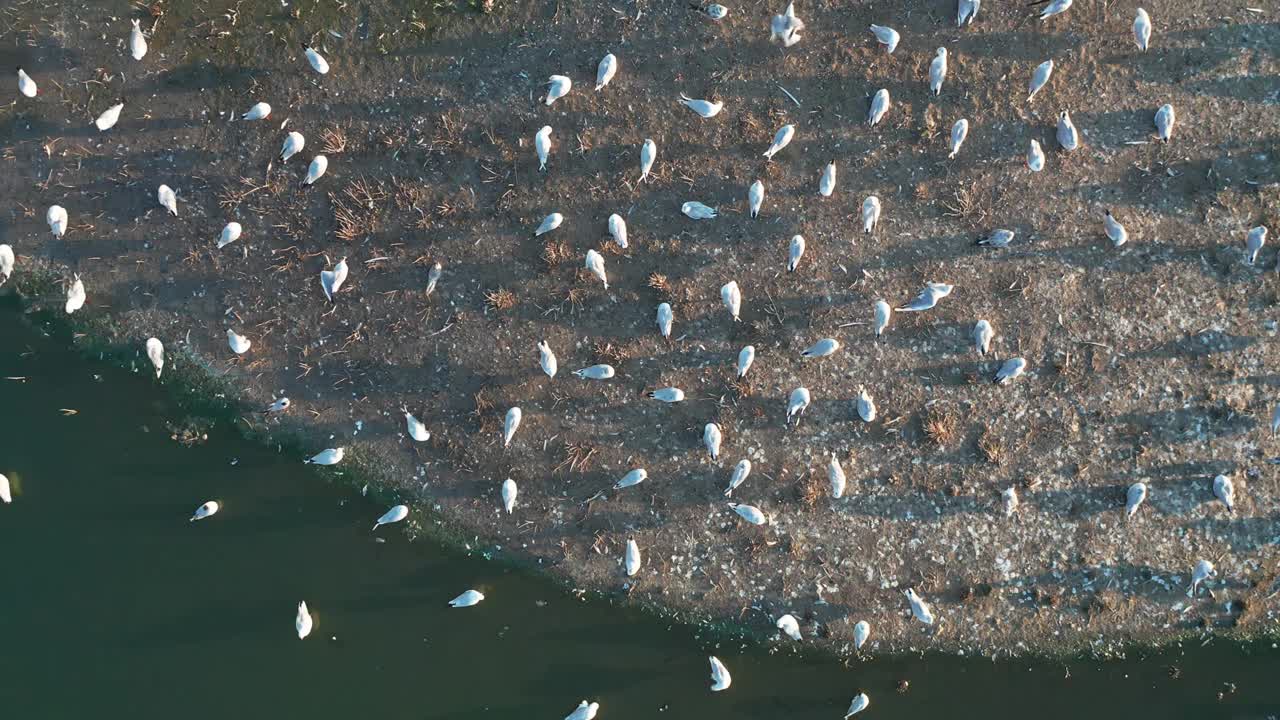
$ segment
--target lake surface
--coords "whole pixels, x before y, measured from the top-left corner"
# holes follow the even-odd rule
[[[219,718],[563,718],[583,697],[601,702],[600,720],[652,718],[841,718],[850,698],[864,690],[873,702],[861,718],[1280,718],[1280,652],[1268,643],[1244,647],[1223,641],[1110,663],[997,662],[941,657],[873,659],[845,666],[828,658],[735,644],[717,647],[691,627],[670,624],[602,602],[582,602],[548,581],[423,542],[411,542],[395,527],[368,532],[386,506],[322,478],[296,458],[247,442],[220,424],[203,445],[187,448],[171,440],[165,423],[178,414],[149,372],[132,373],[81,359],[62,336],[47,337],[26,325],[15,311],[0,309],[0,376],[26,380],[0,380],[0,468],[14,483],[14,503],[0,508],[0,707],[5,718]],[[733,686],[723,693],[709,693],[708,653],[717,654],[733,672]],[[299,642],[293,627],[297,601],[307,600],[317,624],[310,638]],[[481,589],[488,598],[476,608],[450,609],[445,603],[467,588]],[[200,523],[187,522],[193,510],[209,498],[223,503],[221,513]],[[906,694],[894,690],[901,679],[911,683]]]

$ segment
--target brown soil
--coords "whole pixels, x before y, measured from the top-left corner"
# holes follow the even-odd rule
[[[808,27],[800,44],[787,50],[768,44],[767,17],[780,8],[750,1],[716,24],[679,3],[574,4],[543,2],[426,11],[406,3],[213,2],[152,6],[150,53],[140,64],[127,56],[128,19],[90,8],[15,2],[0,10],[0,67],[24,66],[42,91],[0,110],[1,238],[19,253],[18,274],[46,265],[85,278],[89,315],[110,315],[138,342],[152,334],[228,373],[255,404],[285,393],[295,402],[283,425],[309,429],[315,449],[342,444],[420,507],[436,506],[448,522],[586,588],[621,589],[624,541],[634,536],[646,558],[631,597],[757,624],[791,611],[832,650],[848,651],[854,621],[870,621],[873,647],[1017,653],[1157,640],[1206,626],[1275,632],[1280,501],[1269,416],[1277,400],[1276,250],[1266,247],[1256,268],[1242,262],[1245,230],[1262,222],[1279,231],[1280,27],[1273,16],[1199,0],[1153,3],[1154,46],[1139,54],[1130,38],[1131,6],[1098,0],[1043,24],[1019,3],[985,3],[973,27],[954,28],[954,2],[799,3]],[[957,288],[929,313],[898,315],[881,343],[871,337],[872,302],[904,303],[931,279]],[[765,530],[741,523],[721,494],[735,463],[747,456],[756,469],[734,497],[774,516]],[[1184,596],[1192,564],[1203,556],[1216,562],[1215,599]],[[318,273],[345,255],[352,273],[334,305],[324,302]],[[933,601],[940,623],[928,633],[906,613],[905,586]],[[1068,155],[1056,149],[1054,120],[1070,108],[1085,147]],[[950,50],[950,72],[940,97],[929,96],[924,79],[936,47]],[[844,500],[824,496],[826,458],[836,451],[850,480]],[[1153,112],[1168,101],[1179,115],[1172,144],[1151,142]],[[784,428],[786,397],[803,384],[814,398],[798,429]],[[679,93],[725,100],[722,114],[705,121],[676,103]],[[894,104],[880,126],[864,126],[868,93],[888,87]],[[979,316],[996,326],[992,358],[975,355],[968,336]],[[1143,479],[1151,496],[1132,522],[1122,520],[1124,487]],[[574,91],[548,108],[539,101],[548,74],[571,75]],[[1055,76],[1031,104],[1024,100],[1030,70],[1053,57]],[[1210,492],[1214,474],[1234,477],[1239,507],[1230,515]],[[1023,355],[1029,372],[1005,388],[989,382],[1001,361]],[[267,170],[288,129],[308,137],[303,154]],[[731,278],[743,289],[742,323],[731,322],[717,289]],[[404,433],[402,406],[426,420],[433,440],[414,448]],[[864,237],[857,215],[869,193],[885,206],[878,231]],[[797,124],[797,138],[770,163],[760,155],[781,124]],[[643,485],[585,502],[637,465],[650,472]],[[1101,233],[1107,207],[1129,228],[1130,244],[1116,250]],[[872,21],[899,29],[903,44],[887,56],[865,29]],[[554,129],[548,172],[538,172],[532,136],[544,123]],[[42,218],[54,202],[71,213],[67,237],[52,240]],[[637,184],[639,146],[651,137],[660,149],[650,182]],[[700,435],[711,420],[725,432],[721,462],[708,462]],[[330,171],[310,190],[298,187],[308,161],[323,147]],[[606,217],[626,216],[632,246],[620,252],[607,241]],[[803,362],[798,351],[824,336],[843,342],[836,356]],[[610,50],[621,63],[612,85],[594,92],[595,65]],[[120,96],[127,103],[118,126],[99,134],[91,120]],[[605,254],[609,291],[580,268],[588,248]],[[612,381],[578,381],[569,372],[602,361],[619,368]],[[964,116],[972,127],[960,155],[947,161],[949,127]],[[525,418],[510,448],[501,447],[502,415],[517,404]],[[316,44],[334,67],[321,78],[302,59],[300,42]],[[657,335],[654,306],[667,300],[676,312],[671,343]],[[768,188],[761,217],[748,218],[745,189],[759,177]],[[695,223],[678,212],[687,199],[720,208],[720,218]],[[997,226],[1018,232],[1007,251],[972,245]],[[515,515],[500,514],[499,485],[511,476],[521,488]],[[550,381],[538,369],[537,340],[557,352],[561,373]],[[737,350],[750,342],[759,352],[746,382],[734,381]],[[787,244],[799,232],[809,243],[798,272],[785,273]],[[1033,137],[1049,154],[1045,172],[1030,174],[1022,160]],[[859,386],[874,395],[880,417],[865,425],[854,408]],[[643,392],[671,384],[686,390],[683,404],[655,404]],[[840,175],[834,197],[817,196],[819,173],[834,158]],[[154,200],[161,182],[177,190],[180,216],[169,218]],[[246,228],[238,243],[217,251],[217,233],[233,218]],[[275,108],[264,122],[229,121],[261,99]],[[560,230],[532,240],[532,229],[553,210],[567,218]],[[255,343],[242,360],[226,349],[226,326]],[[1018,486],[1022,507],[1006,520],[998,492]],[[433,296],[422,292],[434,261],[445,271]]]

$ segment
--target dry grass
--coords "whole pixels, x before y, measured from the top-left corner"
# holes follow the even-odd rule
[[[340,239],[349,242],[353,242],[364,236],[373,232],[375,226],[372,218],[349,208],[341,203],[335,203],[334,210],[335,235]]]
[[[474,405],[473,414],[478,417],[486,414],[494,407],[494,403],[490,397],[487,389],[482,387],[473,396],[473,401]]]
[[[572,258],[572,249],[565,241],[548,240],[544,245],[541,257],[548,268],[554,268]]]
[[[574,442],[566,441],[564,445],[564,459],[555,467],[553,473],[566,469],[570,472],[576,472],[581,473],[587,470],[596,451],[595,447],[585,442],[578,441]]]
[[[371,211],[383,200],[387,197],[387,192],[380,182],[369,180],[361,176],[347,185],[343,191],[344,196],[360,207]]]
[[[320,136],[322,143],[322,153],[327,155],[332,154],[339,154],[345,151],[347,144],[347,138],[344,130],[339,127],[327,128],[321,132]]]
[[[824,479],[813,473],[807,473],[797,481],[796,488],[797,499],[807,510],[813,510],[821,499],[826,496],[828,489]]]
[[[946,447],[954,443],[957,438],[958,430],[958,421],[955,415],[945,408],[935,406],[928,410],[923,423],[925,433],[929,439],[940,447]]]
[[[749,378],[740,378],[735,376],[728,384],[729,388],[735,393],[736,398],[740,400],[752,396],[754,391]]]
[[[512,291],[504,288],[497,288],[484,294],[485,301],[487,306],[495,310],[502,311],[508,310],[514,307],[518,304],[518,299]]]
[[[972,226],[978,226],[984,224],[989,214],[989,209],[983,199],[976,183],[972,183],[967,186],[961,186],[955,191],[951,202],[943,202],[944,214],[947,217],[958,219]]]
[[[648,287],[658,292],[660,296],[671,298],[673,290],[667,276],[656,272],[649,275],[647,283]]]
[[[593,348],[593,354],[598,361],[613,365],[620,365],[630,357],[630,353],[625,348],[610,342],[596,342]]]
[[[978,441],[978,450],[986,461],[992,464],[998,465],[1005,459],[1007,448],[1003,442],[989,426],[983,432]]]

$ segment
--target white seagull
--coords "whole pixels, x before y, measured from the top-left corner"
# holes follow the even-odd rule
[[[804,23],[795,15],[794,2],[790,2],[782,14],[773,16],[771,23],[771,41],[778,41],[785,47],[791,47],[802,39],[799,34],[805,27]]]
[[[1053,0],[1041,11],[1040,19],[1045,20],[1053,16],[1063,13],[1071,7],[1073,0]]]
[[[863,620],[856,623],[853,630],[853,635],[855,650],[860,650],[869,638],[871,630],[870,625],[867,621]]]
[[[501,497],[504,511],[508,514],[512,513],[517,499],[518,491],[515,481],[508,477],[501,485]]]
[[[598,64],[595,90],[598,92],[610,83],[617,71],[618,67],[618,63],[617,58],[611,53],[607,53]]]
[[[1126,492],[1126,505],[1125,512],[1126,520],[1130,519],[1136,514],[1148,495],[1148,486],[1140,481],[1129,486]]]
[[[1226,506],[1229,512],[1234,512],[1234,502],[1235,494],[1233,482],[1228,476],[1222,475],[1218,475],[1214,478],[1212,487],[1214,495]]]
[[[768,517],[758,508],[751,505],[730,502],[728,505],[732,510],[745,520],[755,525],[764,525],[768,523]]]
[[[738,355],[736,370],[737,378],[744,378],[754,361],[755,355],[755,348],[751,344],[743,347]]]
[[[714,102],[703,99],[696,99],[690,98],[682,93],[680,96],[680,102],[702,117],[707,119],[712,118],[719,114],[723,108],[723,101],[718,101]]]
[[[871,24],[870,30],[880,44],[884,45],[888,54],[892,54],[900,42],[900,34],[894,29],[890,27]]]
[[[872,397],[864,388],[860,388],[858,397],[856,403],[858,413],[863,421],[869,423],[874,422],[877,415],[877,411],[876,406]]]
[[[947,73],[948,54],[945,48],[941,47],[937,49],[936,54],[930,65],[929,72],[929,86],[931,93],[935,96],[939,96]]]
[[[329,65],[325,58],[313,49],[307,45],[303,43],[304,54],[308,62],[314,71],[322,75],[329,73]]]
[[[915,618],[926,625],[934,625],[935,617],[929,604],[918,595],[912,588],[908,588],[905,593],[910,605],[911,611]]]
[[[1004,513],[1006,517],[1011,517],[1017,510],[1019,503],[1019,499],[1015,488],[1011,486],[1002,491],[1001,495]]]
[[[1136,11],[1133,27],[1134,36],[1137,46],[1140,50],[1145,52],[1149,48],[1152,31],[1152,26],[1150,17],[1145,9],[1139,7]]]
[[[278,414],[288,410],[291,404],[289,397],[282,397],[275,400],[266,407],[262,412],[269,414]]]
[[[242,227],[240,223],[233,221],[225,225],[219,237],[217,247],[220,249],[234,242],[239,239],[242,233]]]
[[[207,501],[199,506],[194,512],[188,522],[194,522],[211,516],[217,513],[221,506],[215,501]]]
[[[327,300],[333,302],[334,298],[341,288],[347,277],[349,270],[344,256],[334,267],[333,271],[323,270],[320,274],[320,281]]]
[[[326,155],[321,154],[315,156],[310,164],[307,172],[302,184],[304,186],[309,186],[313,184],[326,173],[328,162]]]
[[[1158,109],[1153,118],[1153,123],[1156,129],[1158,139],[1166,143],[1170,141],[1172,134],[1176,118],[1174,109],[1171,104],[1165,104]]]
[[[248,338],[235,332],[233,329],[227,329],[226,333],[230,349],[237,355],[242,355],[250,349],[252,343]]]
[[[423,422],[407,411],[402,412],[406,423],[406,429],[410,437],[416,442],[425,442],[430,439],[430,433]]]
[[[720,294],[722,303],[730,313],[734,322],[740,321],[741,297],[741,292],[737,282],[732,280],[721,287]]]
[[[800,417],[811,402],[811,396],[809,390],[804,387],[797,387],[789,396],[787,409],[786,422],[788,425],[794,416],[798,427]]]
[[[513,437],[521,422],[522,418],[522,410],[518,407],[512,407],[507,412],[504,419],[503,434],[503,440],[504,448],[509,446]]]
[[[981,319],[975,324],[972,335],[975,348],[979,354],[985,356],[989,351],[991,342],[994,336],[994,331],[990,322],[984,319]]]
[[[1104,220],[1104,231],[1115,247],[1122,247],[1128,240],[1128,233],[1124,226],[1116,220],[1109,209],[1105,211]]]
[[[750,216],[756,219],[761,209],[765,192],[763,183],[757,179],[749,188],[748,195],[748,201]]]
[[[967,24],[972,24],[980,8],[981,0],[958,0],[957,5],[957,27],[961,27]]]
[[[878,124],[890,107],[891,103],[890,93],[887,89],[883,88],[875,93],[870,104],[867,117],[867,124],[873,126]]]
[[[142,30],[138,19],[133,19],[130,34],[129,45],[131,56],[137,61],[143,60],[148,51],[148,45]]]
[[[939,300],[948,296],[955,289],[952,284],[929,282],[916,298],[906,305],[896,308],[900,312],[916,312],[929,310],[936,306]]]
[[[638,182],[643,182],[647,179],[655,161],[657,152],[657,147],[655,142],[651,139],[645,139],[641,147],[640,160],[641,175]]]
[[[802,357],[807,358],[825,357],[834,354],[841,346],[837,339],[831,338],[823,338],[818,341],[801,352]]]
[[[722,434],[718,425],[714,423],[707,423],[704,428],[703,439],[704,446],[707,451],[710,458],[713,462],[718,462],[720,453],[722,438]]]
[[[627,473],[612,486],[614,490],[618,490],[637,485],[647,479],[647,471],[642,468],[636,468]]]
[[[535,237],[545,234],[560,227],[563,222],[564,218],[559,212],[553,212],[544,218],[534,232]]]
[[[599,703],[593,702],[589,703],[585,700],[580,701],[582,702],[563,720],[594,720],[597,714],[599,707]]]
[[[862,205],[861,216],[863,226],[864,234],[869,234],[874,231],[878,223],[881,213],[881,203],[877,196],[872,195],[867,197]]]
[[[835,162],[833,161],[826,165],[823,172],[820,177],[819,188],[819,194],[824,197],[829,197],[833,194],[836,184],[836,180],[837,174]]]
[[[330,466],[338,464],[345,457],[345,448],[339,447],[324,450],[305,461],[304,464],[314,464],[324,466]]]
[[[626,546],[624,558],[625,571],[628,577],[633,577],[639,570],[641,566],[641,554],[639,546],[634,539],[628,539]]]
[[[1247,262],[1250,266],[1254,264],[1260,251],[1265,244],[1268,233],[1268,229],[1264,226],[1258,226],[1249,230],[1246,239]]]
[[[967,119],[962,118],[953,125],[950,136],[950,152],[947,159],[954,158],[961,148],[967,136],[969,127],[969,123]]]
[[[15,256],[12,247],[7,244],[0,244],[0,285],[2,285],[11,277],[15,263]]]
[[[1052,74],[1054,67],[1054,61],[1051,59],[1040,63],[1033,72],[1028,87],[1028,92],[1027,101],[1030,102],[1035,96],[1048,82]]]
[[[257,120],[266,119],[271,114],[271,106],[265,102],[258,102],[252,106],[249,110],[241,115],[241,120]]]
[[[535,135],[534,142],[536,154],[539,159],[539,171],[545,171],[548,157],[551,147],[551,138],[552,128],[549,126],[543,126]]]
[[[619,215],[615,213],[609,216],[607,223],[608,232],[614,241],[620,248],[625,249],[628,247],[628,239],[627,226],[625,220]]]
[[[424,295],[429,296],[435,291],[438,281],[442,278],[443,266],[441,262],[437,261],[431,268],[428,273],[427,283],[424,290]]]
[[[713,693],[727,689],[731,684],[731,677],[729,671],[719,659],[714,656],[710,656],[711,676],[712,684],[710,689]]]
[[[300,133],[295,131],[288,133],[282,145],[282,149],[278,157],[283,163],[303,149],[305,145],[305,137]]]
[[[37,96],[38,92],[38,88],[35,82],[21,67],[17,67],[18,84],[19,90],[22,95],[29,98],[33,98]]]
[[[682,204],[681,208],[681,212],[688,217],[695,220],[703,220],[716,218],[718,214],[716,210],[698,201],[690,201]]]
[[[46,219],[51,231],[55,238],[60,238],[64,236],[66,232],[68,224],[68,216],[66,211],[61,205],[51,205],[46,212]]]
[[[1213,563],[1204,559],[1200,559],[1195,565],[1192,572],[1192,579],[1190,588],[1187,594],[1188,597],[1194,597],[1198,590],[1199,585],[1216,573]]]
[[[1006,229],[996,229],[987,236],[976,241],[976,245],[998,248],[1006,248],[1012,242],[1016,235],[1014,231]]]
[[[105,131],[113,127],[118,121],[124,105],[122,102],[111,106],[98,116],[95,121],[95,125],[99,131]]]
[[[673,312],[670,304],[664,302],[657,306],[656,321],[662,337],[669,339],[672,331],[673,319]]]
[[[798,266],[805,251],[805,240],[803,236],[799,235],[795,235],[791,240],[789,248],[787,270],[789,272],[794,272]]]
[[[831,496],[835,499],[841,499],[847,486],[847,479],[836,453],[832,452],[828,466],[827,473]]]
[[[295,628],[299,639],[305,639],[311,632],[313,628],[313,620],[309,612],[306,602],[304,601],[298,603],[295,621]]]
[[[603,256],[594,249],[590,249],[586,252],[584,267],[593,275],[602,282],[605,290],[609,287]]]
[[[73,275],[73,281],[68,288],[65,306],[65,310],[67,314],[71,314],[82,308],[86,301],[86,293],[84,285],[78,274]]]
[[[569,93],[572,87],[572,81],[569,77],[561,75],[551,75],[547,82],[548,88],[545,103],[548,107],[556,101]]]
[[[762,155],[767,159],[770,159],[788,145],[792,140],[795,134],[795,126],[791,124],[787,124],[782,126],[776,133],[771,144]]]
[[[478,591],[473,589],[469,589],[453,599],[449,601],[448,606],[457,608],[473,607],[485,599],[484,595]]]
[[[599,364],[573,371],[574,375],[581,379],[600,380],[609,379],[615,376],[615,370],[613,366],[606,364]]]
[[[752,462],[748,459],[742,459],[735,467],[730,479],[729,484],[724,493],[725,497],[731,497],[733,491],[743,483],[748,477],[752,470]]]
[[[157,379],[160,378],[165,363],[163,343],[157,338],[151,337],[145,342],[145,351],[148,358],[155,370]]]
[[[647,396],[651,399],[666,403],[675,403],[683,401],[685,397],[684,391],[676,387],[667,387],[649,392]]]
[[[708,17],[714,21],[718,21],[726,17],[729,11],[725,6],[717,4],[711,4],[706,7],[705,11]]]
[[[1044,168],[1045,162],[1045,156],[1043,151],[1037,140],[1031,139],[1027,155],[1026,162],[1029,169],[1034,172],[1039,172]]]
[[[802,640],[798,621],[792,614],[783,614],[776,622],[776,627],[793,640],[798,641]]]
[[[861,693],[853,698],[844,716],[845,720],[865,710],[870,704],[869,698],[865,693]],[[976,4],[977,0],[972,0]]]
[[[177,202],[175,193],[168,185],[162,184],[158,187],[157,194],[158,203],[168,211],[172,216],[178,216],[177,207]]]
[[[1059,144],[1063,149],[1070,152],[1076,150],[1079,146],[1079,137],[1078,132],[1071,119],[1068,111],[1064,110],[1058,116],[1056,133],[1056,137]]]
[[[372,529],[375,532],[379,526],[397,523],[404,520],[409,515],[409,510],[406,505],[400,504],[393,507],[379,517]]]
[[[11,487],[8,478],[2,474],[0,474],[0,502],[11,505],[12,501]]]
[[[881,299],[875,303],[874,310],[874,329],[876,337],[881,337],[891,321],[892,308],[885,300]]]
[[[539,360],[541,368],[548,377],[554,379],[558,369],[557,359],[550,347],[544,340],[537,343],[537,348],[539,352]]]
[[[1025,371],[1028,362],[1023,357],[1015,357],[1004,362],[997,372],[994,378],[994,383],[1003,385],[1007,384],[1022,375]]]

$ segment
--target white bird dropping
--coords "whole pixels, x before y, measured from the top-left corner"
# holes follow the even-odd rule
[[[720,294],[722,303],[730,313],[734,322],[740,321],[741,297],[741,292],[737,282],[732,280],[721,287]]]
[[[586,254],[584,266],[588,271],[602,282],[605,290],[607,290],[609,286],[603,257],[594,249],[589,249]]]
[[[1071,7],[1073,0],[1054,0],[1044,7],[1040,16],[1040,20],[1046,20],[1050,17],[1060,14],[1064,12]]]
[[[855,650],[860,650],[865,644],[869,637],[871,630],[869,623],[864,620],[856,623],[853,630],[853,634]]]
[[[324,466],[330,466],[338,464],[345,457],[345,448],[340,447],[327,449],[315,455],[304,462],[304,464],[314,464]]]
[[[176,196],[174,192],[168,185],[162,184],[157,191],[157,202],[168,211],[172,216],[178,216]]]
[[[303,182],[303,186],[309,186],[313,184],[326,173],[327,169],[328,161],[326,156],[322,154],[315,156],[310,164]]]
[[[501,485],[501,497],[504,511],[508,514],[512,513],[517,499],[518,491],[515,481],[508,477]]]
[[[1149,45],[1152,32],[1152,26],[1150,16],[1144,8],[1137,8],[1133,26],[1133,31],[1136,44],[1139,49],[1144,52],[1149,49]]]
[[[940,95],[941,89],[946,77],[948,64],[947,58],[948,54],[945,48],[941,47],[937,49],[936,54],[930,65],[929,72],[929,86],[931,93],[935,96]]]
[[[1079,146],[1079,138],[1077,130],[1072,121],[1068,111],[1064,110],[1059,114],[1057,123],[1056,136],[1058,142],[1061,147],[1068,152],[1076,150]]]
[[[847,479],[836,453],[832,452],[830,458],[827,471],[831,497],[835,499],[839,499],[843,497],[847,484]]]
[[[618,490],[637,485],[647,479],[647,471],[641,467],[628,472],[613,485],[613,489]]]
[[[858,397],[856,403],[858,413],[863,421],[869,423],[874,422],[877,415],[877,411],[876,406],[872,397],[864,388],[860,388]]]
[[[794,2],[788,4],[783,14],[773,16],[771,23],[771,41],[778,41],[785,47],[790,47],[796,44],[802,39],[799,34],[805,27],[804,23],[795,15]]]
[[[722,434],[718,425],[714,423],[707,423],[704,428],[703,438],[703,442],[710,458],[713,462],[718,461],[720,453],[722,438]]]
[[[1052,74],[1054,67],[1054,61],[1050,59],[1038,65],[1033,72],[1028,87],[1028,92],[1027,101],[1030,102],[1034,97],[1048,82]]]
[[[972,334],[975,350],[981,355],[985,356],[989,351],[991,342],[994,336],[994,331],[992,325],[986,319],[979,319],[975,325]]]
[[[744,346],[738,355],[736,368],[737,378],[744,378],[754,361],[755,355],[755,348],[751,345]]]
[[[305,145],[305,137],[300,133],[294,131],[287,134],[282,146],[282,150],[278,157],[283,163],[294,155],[301,151]]]
[[[798,641],[802,640],[798,621],[792,614],[783,614],[776,622],[776,627],[792,640]]]
[[[1153,118],[1153,123],[1156,129],[1158,139],[1166,143],[1170,141],[1175,123],[1175,110],[1171,104],[1165,104],[1158,109]]]
[[[615,213],[609,216],[607,224],[609,234],[614,241],[620,248],[625,249],[628,247],[628,239],[627,226],[625,220],[619,215]]]
[[[797,387],[790,395],[788,401],[786,421],[788,425],[794,416],[798,427],[800,417],[811,402],[811,398],[809,390],[804,387]]]
[[[865,710],[870,704],[868,696],[863,692],[853,698],[844,716],[845,720]],[[975,4],[978,0],[973,0]]]
[[[900,36],[898,32],[890,27],[871,24],[870,30],[880,44],[884,45],[887,53],[892,54],[900,42]]]
[[[1025,371],[1028,362],[1023,357],[1015,357],[1004,362],[995,375],[994,380],[995,384],[1006,385],[1022,375]]]
[[[935,617],[929,604],[924,600],[912,589],[908,588],[905,593],[910,605],[911,611],[914,617],[921,622],[927,625],[934,625]]]
[[[558,228],[563,222],[564,218],[559,212],[553,212],[544,218],[534,232],[535,237],[540,236]]]
[[[932,309],[943,298],[947,297],[954,288],[952,284],[929,282],[917,297],[906,305],[896,309],[900,312],[917,312]]]
[[[791,240],[789,248],[787,270],[789,272],[794,272],[798,266],[805,251],[805,240],[803,236],[799,235],[795,235]]]
[[[763,525],[767,524],[768,520],[767,516],[757,507],[750,505],[730,502],[728,505],[732,510],[745,520],[755,525]]]
[[[820,177],[819,188],[819,194],[824,197],[829,197],[833,194],[836,184],[836,166],[834,160],[826,165],[823,172]]]
[[[1255,264],[1258,255],[1266,241],[1268,230],[1265,226],[1258,226],[1251,229],[1248,233],[1246,238],[1247,264],[1251,265]]]
[[[600,380],[609,379],[615,376],[616,372],[612,365],[603,364],[599,364],[578,370],[572,372],[574,375],[581,379]]]
[[[802,357],[807,358],[814,358],[830,356],[838,351],[841,346],[837,339],[831,338],[823,338],[818,341],[801,352]]]
[[[215,501],[207,501],[199,506],[194,512],[188,522],[194,522],[211,516],[217,513],[220,508],[219,504]]]
[[[379,526],[397,523],[404,520],[409,515],[409,510],[406,505],[400,504],[393,507],[379,517],[372,529],[375,532]]]
[[[1194,597],[1198,590],[1199,585],[1212,576],[1215,573],[1214,564],[1207,560],[1201,559],[1195,565],[1192,572],[1192,580],[1190,588],[1187,594],[1188,597]]]
[[[423,422],[410,413],[406,411],[403,413],[406,424],[406,429],[410,437],[416,442],[427,442],[430,438],[430,433]]]
[[[572,81],[569,77],[561,75],[551,75],[547,81],[548,88],[545,103],[548,107],[556,101],[569,93],[572,87]]]
[[[242,227],[240,223],[233,221],[226,224],[223,229],[218,240],[217,248],[221,249],[239,239],[242,233]]]
[[[428,280],[424,292],[425,296],[429,296],[435,291],[437,284],[442,276],[443,270],[443,266],[441,262],[436,262],[429,271],[428,276]]]
[[[71,314],[82,308],[86,301],[86,294],[84,285],[78,274],[73,276],[73,281],[68,289],[65,307],[66,314]]]
[[[521,422],[522,418],[522,410],[518,407],[511,407],[505,415],[503,431],[503,442],[504,448],[509,446],[511,441]]]
[[[2,285],[11,277],[15,263],[15,256],[12,247],[7,244],[0,244],[0,285]]]
[[[873,232],[878,223],[881,213],[881,204],[877,196],[872,195],[867,197],[862,205],[861,217],[864,231],[864,235]]]
[[[696,99],[690,98],[682,93],[680,96],[680,102],[705,119],[713,118],[720,113],[723,108],[723,101],[718,101],[714,102],[703,99]]]
[[[731,497],[733,491],[741,485],[748,477],[752,470],[752,462],[748,459],[742,459],[735,467],[730,479],[728,486],[724,492],[725,497]]]
[[[298,603],[295,621],[295,629],[300,640],[305,639],[311,632],[313,628],[313,620],[309,612],[306,602],[304,601]]]
[[[1034,172],[1039,172],[1044,168],[1045,162],[1045,156],[1041,147],[1037,140],[1031,139],[1027,155],[1026,162],[1029,169]]]
[[[231,328],[226,331],[229,347],[236,355],[242,355],[250,349],[251,345],[251,341],[246,337],[237,333]]]
[[[638,182],[643,182],[647,179],[656,159],[657,149],[656,143],[651,139],[646,139],[641,147],[640,160],[641,175]]]
[[[8,478],[2,474],[0,474],[0,502],[11,505],[12,501],[11,487]]]
[[[157,338],[153,337],[147,340],[145,344],[145,351],[148,358],[155,370],[157,379],[160,378],[165,363],[163,343]]]
[[[99,131],[105,131],[113,127],[118,121],[124,105],[123,103],[119,103],[111,106],[96,118],[95,125]]]
[[[950,152],[947,159],[954,158],[961,148],[967,136],[969,127],[969,123],[967,119],[962,118],[953,125],[950,136]]]
[[[695,220],[703,220],[716,218],[718,214],[716,210],[700,202],[694,201],[682,203],[681,212],[688,217]]]
[[[639,546],[634,539],[628,539],[626,546],[624,560],[625,569],[627,577],[632,577],[636,575],[641,566],[641,555]]]
[[[449,601],[448,606],[458,608],[472,607],[484,600],[485,596],[477,590],[469,589],[453,599]]]
[[[867,117],[867,124],[873,126],[879,123],[891,105],[890,93],[887,89],[883,88],[875,93],[870,104]]]
[[[137,19],[133,19],[130,33],[129,46],[131,55],[135,61],[139,61],[143,59],[148,51],[148,44],[140,26],[140,21]]]
[[[1006,248],[1012,242],[1016,235],[1014,231],[1006,229],[997,229],[992,231],[989,235],[976,241],[976,245],[998,248]]]
[[[304,54],[308,62],[314,71],[322,75],[329,73],[329,65],[325,58],[312,48],[303,43]]]
[[[548,377],[554,379],[558,369],[557,359],[550,347],[545,341],[539,341],[537,344],[540,358],[539,362],[542,370]]]
[[[790,124],[782,126],[776,133],[771,144],[762,155],[767,159],[770,159],[788,145],[794,137],[795,131],[795,126]]]
[[[748,196],[748,202],[750,215],[753,219],[757,217],[761,209],[764,197],[765,190],[762,182],[757,180],[749,187]]]
[[[602,59],[598,65],[597,71],[596,86],[595,90],[598,92],[610,83],[617,71],[618,67],[618,63],[617,59],[612,53],[608,53]]]
[[[892,314],[892,308],[885,300],[881,299],[875,303],[874,310],[874,329],[876,337],[882,337],[884,332],[890,323]]]
[[[1213,493],[1227,508],[1229,512],[1234,512],[1234,503],[1235,493],[1232,480],[1228,476],[1222,475],[1217,475],[1213,481]]]
[[[1111,241],[1114,247],[1122,247],[1128,240],[1128,235],[1127,231],[1122,224],[1117,221],[1109,209],[1105,211],[1104,220],[1104,230],[1106,235]]]
[[[564,720],[594,720],[597,714],[599,707],[599,703],[594,702],[590,703],[583,699],[580,703]]]
[[[335,265],[332,271],[327,270],[321,271],[320,276],[321,285],[327,300],[333,302],[334,298],[341,288],[347,277],[349,271],[345,256]]]
[[[1003,511],[1006,517],[1011,517],[1017,510],[1019,503],[1019,499],[1015,488],[1011,486],[1001,491]]]
[[[712,692],[722,691],[731,686],[731,676],[728,670],[720,660],[714,656],[709,656],[712,684],[710,688]]]
[[[1125,514],[1126,520],[1130,519],[1136,514],[1148,495],[1148,486],[1140,481],[1129,486],[1126,492],[1126,503]]]
[[[38,89],[37,85],[31,77],[20,67],[17,68],[18,85],[20,93],[24,96],[30,98],[36,97],[38,93]]]
[[[543,126],[535,135],[534,142],[536,154],[539,161],[539,171],[545,171],[548,157],[551,147],[551,138],[552,128],[549,126]]]
[[[961,27],[967,24],[972,24],[979,10],[981,0],[958,0],[956,21],[957,27]]]
[[[55,238],[60,238],[64,236],[66,232],[68,223],[68,216],[66,211],[61,205],[51,205],[48,209],[46,215],[46,219],[51,231]]]
[[[658,305],[656,316],[656,322],[661,334],[664,338],[669,339],[672,331],[673,319],[673,311],[669,304],[664,302]]]
[[[249,110],[241,115],[241,120],[258,120],[265,119],[270,116],[271,111],[271,107],[268,103],[262,102],[258,102],[252,106]]]

